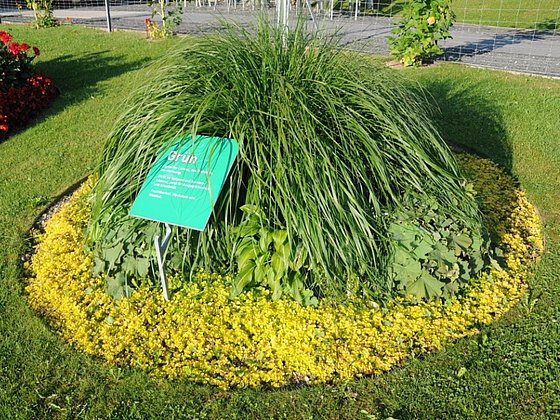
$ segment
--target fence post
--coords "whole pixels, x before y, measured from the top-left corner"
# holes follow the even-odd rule
[[[107,30],[108,32],[112,32],[112,25],[110,11],[110,6],[109,1],[111,0],[105,0],[105,5],[107,24]]]

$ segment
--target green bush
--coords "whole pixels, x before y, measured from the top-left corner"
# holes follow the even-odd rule
[[[151,19],[158,15],[161,19],[161,25],[149,18],[145,20],[146,29],[148,37],[154,39],[169,37],[173,35],[173,31],[181,24],[183,15],[183,2],[178,0],[148,0],[148,6],[152,8]]]
[[[307,35],[301,25],[287,35],[263,22],[254,33],[232,27],[216,37],[202,38],[181,46],[156,65],[154,77],[131,98],[103,150],[93,201],[93,215],[88,238],[96,257],[96,272],[109,274],[112,293],[120,296],[153,271],[152,238],[162,230],[153,223],[131,218],[127,213],[159,151],[179,136],[201,134],[238,139],[240,153],[208,225],[203,232],[175,229],[168,258],[168,269],[188,276],[198,269],[233,273],[232,295],[258,284],[272,288],[274,297],[289,295],[302,302],[312,303],[314,297],[367,296],[382,299],[395,292],[395,282],[389,272],[392,251],[389,214],[405,206],[403,194],[435,201],[442,216],[453,217],[474,232],[480,232],[480,220],[476,203],[461,184],[454,159],[426,116],[422,100],[402,84],[391,70],[373,64],[360,55],[340,51],[333,40],[324,41]]]
[[[451,37],[449,30],[455,20],[455,15],[451,9],[451,0],[405,0],[400,20],[392,31],[397,36],[389,37],[390,52],[406,66],[420,64],[442,53],[441,49],[438,45],[438,41]]]
[[[53,0],[25,0],[28,9],[32,10],[34,15],[35,25],[36,28],[53,27],[58,25],[53,13]]]

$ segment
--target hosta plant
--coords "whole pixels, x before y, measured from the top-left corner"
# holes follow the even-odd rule
[[[393,36],[389,37],[390,53],[407,66],[422,64],[443,52],[437,42],[451,37],[449,30],[455,20],[455,15],[451,8],[451,0],[408,0],[404,3],[400,18],[397,23],[397,27],[392,30]]]
[[[188,277],[199,269],[233,274],[232,295],[252,286],[271,287],[273,297],[286,295],[311,304],[314,298],[365,296],[384,299],[396,292],[397,284],[390,272],[393,248],[388,215],[405,208],[404,195],[437,204],[438,221],[451,218],[477,237],[481,235],[481,225],[477,204],[462,183],[454,158],[428,119],[421,99],[402,83],[391,70],[375,65],[358,54],[340,51],[333,40],[321,40],[306,34],[302,24],[289,34],[263,23],[252,33],[232,26],[222,34],[183,43],[156,65],[154,77],[131,98],[104,147],[99,168],[99,180],[94,189],[92,220],[89,227],[89,245],[94,252],[96,270],[113,280],[113,291],[120,296],[135,282],[147,281],[154,267],[152,240],[162,229],[152,222],[131,218],[127,213],[149,170],[164,146],[189,134],[235,138],[239,144],[239,154],[205,231],[201,232],[175,228],[167,257],[168,270]]]

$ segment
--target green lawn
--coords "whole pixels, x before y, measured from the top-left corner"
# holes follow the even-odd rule
[[[43,49],[38,67],[53,78],[63,92],[50,109],[31,127],[0,144],[0,351],[0,419],[107,418],[366,418],[373,415],[383,418],[552,418],[560,415],[560,257],[560,149],[557,145],[560,131],[560,81],[445,64],[405,71],[405,75],[426,87],[440,108],[436,118],[446,140],[466,145],[504,165],[519,179],[544,218],[548,247],[531,281],[532,295],[503,319],[484,330],[480,336],[460,340],[444,351],[408,362],[387,374],[341,384],[262,391],[250,390],[226,391],[181,381],[152,380],[143,372],[114,368],[71,349],[28,308],[23,295],[24,277],[20,256],[26,249],[26,234],[36,216],[67,188],[92,172],[102,143],[119,111],[119,104],[132,88],[150,75],[141,67],[173,46],[174,41],[147,42],[138,34],[121,32],[110,34],[72,26],[38,31],[21,26],[0,25],[0,29],[10,31],[18,41],[26,41]]]
[[[527,29],[558,30],[560,25],[560,2],[556,0],[452,0],[452,8],[457,17],[457,22],[479,25],[520,28]],[[379,0],[380,9],[389,14],[398,14],[405,0],[396,0],[392,2],[388,0]]]
[[[457,22],[495,26],[537,29],[547,29],[552,30],[557,29],[560,21],[560,2],[557,0],[453,0],[453,9],[457,16]]]

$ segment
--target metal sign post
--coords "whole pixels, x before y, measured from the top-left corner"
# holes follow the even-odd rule
[[[167,281],[166,277],[164,264],[165,252],[167,248],[172,231],[169,224],[165,223],[166,232],[163,240],[160,245],[160,236],[156,235],[154,238],[154,244],[155,248],[159,272],[162,286],[164,299],[169,302],[169,295]]]

